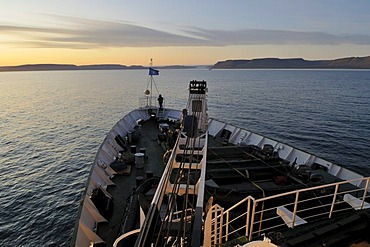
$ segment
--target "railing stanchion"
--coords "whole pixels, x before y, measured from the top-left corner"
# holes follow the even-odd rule
[[[335,189],[334,196],[333,194],[333,199],[329,215],[329,219],[331,219],[334,208],[335,203],[338,190],[339,186],[339,184],[336,184]]]
[[[247,210],[246,225],[246,237],[250,236],[249,235],[249,231],[250,215],[250,210],[251,200],[252,199],[248,198]]]
[[[250,226],[249,241],[253,240],[252,239],[253,226],[254,222],[254,218],[256,206],[256,202],[254,200],[253,202],[253,206],[251,218]]]
[[[293,214],[292,219],[292,224],[291,222],[292,226],[292,230],[293,229],[295,224],[295,220],[297,208],[297,206],[299,198],[299,190],[298,192],[297,190],[296,195],[295,201]]]
[[[364,192],[361,205],[361,209],[363,209],[364,203],[365,203],[366,195],[368,191],[370,179],[369,177],[366,182],[366,185],[364,189]]]
[[[229,224],[229,212],[227,212],[226,217],[226,224],[225,235],[226,237],[225,242],[229,241],[228,240],[228,238],[229,230],[228,232]],[[222,225],[221,226],[222,228]]]

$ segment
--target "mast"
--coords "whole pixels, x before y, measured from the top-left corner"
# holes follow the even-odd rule
[[[151,89],[150,90],[151,94],[150,99],[150,106],[152,106],[152,102],[153,92],[152,88],[153,86],[153,76],[149,71],[150,79],[150,85]],[[152,57],[150,60],[150,70],[152,69],[153,61]]]

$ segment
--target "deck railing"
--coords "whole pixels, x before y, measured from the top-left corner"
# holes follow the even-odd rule
[[[298,225],[305,224],[318,219],[331,219],[336,215],[349,211],[360,210],[370,208],[369,198],[370,196],[370,178],[368,177],[312,187],[256,199],[251,196],[249,196],[226,210],[220,210],[219,207],[213,207],[214,211],[210,212],[215,216],[207,218],[205,228],[211,230],[208,234],[212,236],[209,246],[215,246],[241,236],[246,236],[249,241],[255,237],[270,231],[274,231],[297,227]],[[360,184],[364,186],[358,187],[354,186],[354,184]],[[206,231],[205,236],[208,236]]]

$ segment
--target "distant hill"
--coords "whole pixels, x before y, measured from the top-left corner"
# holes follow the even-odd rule
[[[321,69],[370,69],[370,56],[365,57],[353,57],[343,58],[332,60],[305,60],[301,58],[284,59],[274,58],[267,58],[247,60],[229,60],[217,62],[211,69],[237,69],[260,68],[281,68],[298,69],[302,68]]]
[[[155,66],[159,69],[192,69],[196,68],[205,69],[246,69],[265,68],[280,69],[278,68],[299,69],[305,68],[314,69],[370,69],[370,56],[365,57],[352,57],[329,60],[305,60],[301,58],[282,59],[278,58],[266,58],[247,60],[232,60],[220,61],[212,66],[205,65],[191,66],[176,65],[164,66]],[[145,69],[149,68],[139,65],[128,66],[117,64],[101,64],[85,65],[63,64],[25,64],[27,65],[9,66],[0,66],[0,72],[11,71],[40,71],[63,70],[117,70],[140,69]]]
[[[11,71],[40,71],[63,70],[117,70],[140,69],[146,69],[149,67],[145,67],[140,65],[127,66],[118,64],[107,64],[85,65],[81,65],[79,66],[71,64],[25,64],[27,65],[9,66],[0,66],[0,72]],[[174,65],[170,66],[158,66],[155,68],[164,69],[182,69],[197,68],[197,66],[191,66]]]
[[[83,65],[79,66],[71,64],[25,64],[27,65],[11,66],[1,66],[0,68],[0,72],[3,71],[37,71],[58,70],[112,70],[133,69],[142,69],[145,67],[141,66],[131,66],[129,67],[124,65],[114,64],[105,64],[87,65]]]

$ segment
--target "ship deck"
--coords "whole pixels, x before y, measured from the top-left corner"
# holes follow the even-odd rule
[[[122,225],[126,207],[128,203],[128,198],[130,197],[137,187],[137,178],[140,177],[145,179],[147,176],[146,172],[153,173],[154,178],[155,177],[161,178],[165,166],[163,162],[163,156],[166,151],[166,148],[164,144],[159,144],[158,140],[158,136],[161,132],[159,126],[159,122],[154,119],[149,119],[138,128],[138,132],[140,137],[137,143],[132,143],[127,146],[130,152],[131,144],[136,146],[136,152],[138,152],[144,148],[146,153],[144,161],[143,169],[137,169],[135,165],[131,165],[131,170],[129,174],[121,175],[116,174],[112,179],[115,185],[111,186],[108,186],[107,191],[113,198],[114,205],[112,215],[107,222],[98,223],[97,232],[98,236],[106,242],[98,245],[99,246],[112,246],[114,242],[120,234],[120,229]],[[209,139],[209,146],[214,147],[220,147],[227,144],[221,142],[217,139]],[[171,130],[175,129],[173,122],[166,122]]]
[[[256,163],[251,162],[249,155],[246,155],[248,147],[235,146],[217,137],[208,138],[207,173],[213,169],[225,169],[225,167],[234,170],[234,174],[231,174],[229,183],[224,183],[226,174],[218,178],[216,172],[216,178],[212,181],[207,182],[211,184],[220,179],[221,183],[220,186],[227,191],[218,190],[214,193],[209,194],[210,188],[206,188],[207,192],[205,198],[205,203],[212,194],[215,203],[217,203],[226,209],[230,207],[230,202],[235,203],[247,196],[252,192],[259,192],[257,197],[262,197],[261,190],[265,190],[266,196],[270,193],[274,194],[297,189],[308,186],[315,186],[318,184],[301,184],[288,186],[286,190],[277,186],[273,180],[269,181],[265,179],[260,181],[256,180],[250,182],[251,178],[240,177],[240,173],[236,172],[236,169],[243,171],[247,170],[252,171],[253,169],[265,172],[267,166],[271,166],[271,164],[263,164],[258,158]],[[147,172],[152,173],[156,177],[160,178],[165,167],[163,160],[163,155],[166,150],[165,145],[158,143],[158,136],[161,132],[159,127],[159,123],[154,119],[149,119],[137,129],[140,138],[137,143],[127,144],[130,151],[130,145],[136,145],[135,149],[132,153],[138,152],[144,148],[146,155],[142,169],[138,169],[132,164],[131,171],[128,175],[115,175],[112,180],[115,185],[107,187],[107,190],[113,198],[114,204],[112,215],[106,223],[99,223],[97,229],[97,233],[106,243],[100,244],[94,246],[112,246],[114,242],[120,235],[120,229],[122,225],[128,200],[127,200],[137,187],[137,177],[146,178]],[[335,183],[342,180],[322,170],[316,170],[315,173],[322,176],[325,184]],[[312,224],[294,230],[290,229],[284,231],[285,236],[293,236],[298,232],[302,232],[302,228],[310,228]],[[352,191],[357,188],[351,184],[343,184],[338,191]],[[174,123],[168,122],[170,129],[174,130]],[[288,165],[290,163],[278,163],[277,166]],[[211,175],[207,174],[207,178],[209,181]],[[235,192],[242,187],[243,191]],[[137,224],[134,228],[140,228]],[[272,161],[272,166],[276,164]]]
[[[155,177],[161,177],[164,168],[163,159],[162,160],[165,149],[164,144],[158,144],[158,134],[161,133],[158,126],[158,122],[154,119],[149,119],[138,128],[139,135],[140,137],[137,143],[131,145],[136,145],[136,152],[138,152],[144,148],[146,153],[146,157],[144,160],[144,169],[139,169],[135,168],[135,165],[131,165],[131,172],[126,175],[115,175],[112,180],[115,185],[113,186],[109,186],[107,190],[113,198],[114,205],[112,215],[108,221],[104,223],[99,223],[97,231],[98,235],[105,241],[105,246],[112,246],[115,240],[119,235],[121,225],[127,202],[127,200],[136,188],[137,187],[136,180],[139,177],[146,179],[146,172],[152,172]],[[169,123],[171,129],[173,124],[174,123]]]

